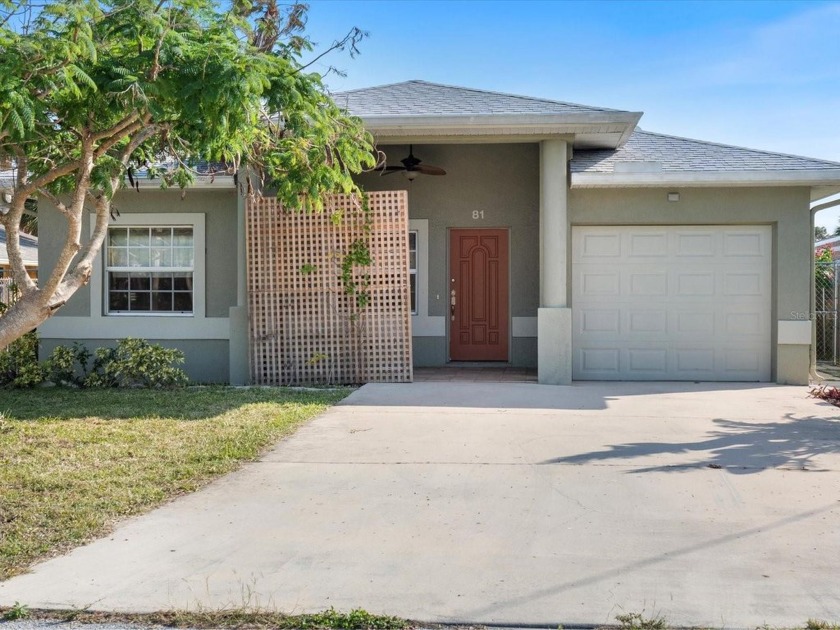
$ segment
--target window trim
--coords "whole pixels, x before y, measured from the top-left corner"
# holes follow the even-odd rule
[[[429,234],[429,219],[409,219],[409,230],[418,232],[417,251],[417,314],[411,315],[412,337],[445,337],[445,316],[429,316],[430,297],[429,290],[430,275],[429,264],[430,257],[429,252],[430,241]],[[436,276],[436,282],[442,279]]]
[[[418,315],[420,302],[419,297],[419,279],[420,275],[419,271],[420,265],[420,237],[418,229],[409,229],[408,233],[409,235],[408,251],[409,257],[408,263],[409,285],[409,298],[410,296],[410,285],[411,276],[414,275],[415,299],[415,304],[414,309],[409,310],[412,316]],[[414,250],[415,256],[415,264],[412,269],[410,255],[412,250],[410,243],[410,236],[414,234],[415,246]]]
[[[104,266],[103,285],[103,312],[106,317],[113,317],[136,316],[143,317],[156,316],[192,317],[195,311],[195,286],[196,240],[194,224],[172,224],[138,225],[134,223],[127,224],[110,224],[108,228],[109,232],[103,245],[103,262]],[[188,228],[192,230],[193,265],[189,267],[180,266],[160,267],[142,267],[120,266],[109,267],[108,258],[110,243],[110,230],[116,228],[120,229],[143,228],[153,229],[158,227],[172,228]],[[110,302],[109,273],[190,273],[192,282],[191,299],[193,308],[189,311],[110,311]]]
[[[193,313],[171,312],[127,312],[109,313],[108,308],[108,293],[105,283],[107,279],[106,263],[107,249],[107,235],[91,277],[91,314],[106,319],[126,319],[147,320],[151,318],[182,319],[204,319],[206,315],[206,279],[205,270],[206,234],[204,213],[125,213],[108,227],[192,227],[194,255],[193,266]],[[91,220],[90,232],[92,236],[94,225]]]

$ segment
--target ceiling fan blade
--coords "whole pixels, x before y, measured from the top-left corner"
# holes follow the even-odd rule
[[[446,172],[443,168],[426,164],[420,164],[413,169],[425,175],[446,175]]]
[[[380,176],[382,176],[406,170],[406,168],[402,166],[390,166],[380,169]]]

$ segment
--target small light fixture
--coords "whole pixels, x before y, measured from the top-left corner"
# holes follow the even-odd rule
[[[411,182],[415,180],[419,173],[418,171],[410,170],[404,170],[403,173],[406,179]]]
[[[667,194],[667,198],[669,202],[679,202],[680,200],[680,193],[678,192],[670,192]]]

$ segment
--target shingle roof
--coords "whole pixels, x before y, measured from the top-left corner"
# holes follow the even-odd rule
[[[622,111],[608,108],[595,107],[544,99],[440,84],[416,80],[334,93],[333,99],[340,107],[344,107],[352,114],[363,118],[381,116],[470,116],[493,115],[547,115]]]
[[[577,150],[570,165],[573,173],[616,173],[616,165],[633,162],[657,165],[662,172],[717,172],[748,171],[815,171],[840,169],[840,163],[690,139],[649,132],[637,128],[624,146],[614,150]]]
[[[24,233],[20,233],[20,241],[23,258],[26,265],[38,265],[38,241],[37,237]],[[4,227],[0,225],[0,263],[8,263],[8,256],[6,248],[6,232]]]

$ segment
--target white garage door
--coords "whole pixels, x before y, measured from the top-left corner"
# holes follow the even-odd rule
[[[707,226],[607,227],[573,227],[573,378],[581,380],[674,380],[767,381],[771,377],[771,228],[767,226]]]

